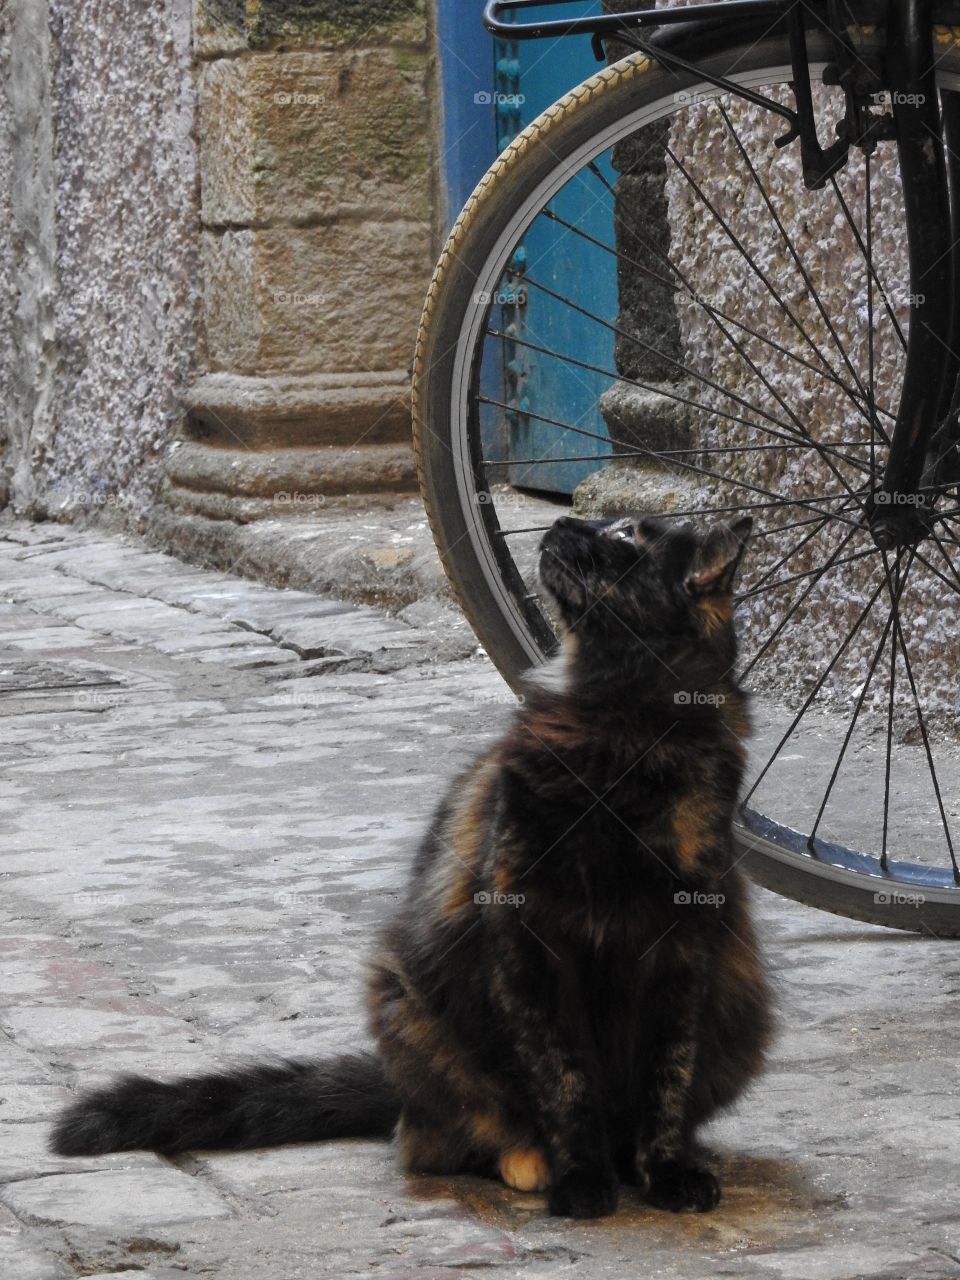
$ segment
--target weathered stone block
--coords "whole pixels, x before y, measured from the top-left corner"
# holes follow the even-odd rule
[[[301,376],[248,377],[222,373],[208,374],[197,381],[184,398],[190,412],[186,433],[190,439],[231,447],[241,444],[253,448],[306,445],[409,443],[411,428],[409,373],[404,369],[374,373],[324,374]]]
[[[246,19],[247,0],[194,0],[193,11],[193,35],[195,52],[200,56],[210,57],[235,52],[246,47],[248,41]]]
[[[624,461],[607,464],[580,484],[573,494],[573,511],[580,516],[603,518],[629,513],[657,515],[688,508],[694,503],[697,491],[696,482],[679,474],[666,471],[656,466],[645,466]]]
[[[426,0],[195,0],[194,26],[196,50],[201,57],[214,57],[243,48],[260,49],[275,45],[350,46],[365,43],[424,43],[427,39]]]
[[[262,508],[246,518],[267,514],[277,517],[315,512],[327,498],[386,489],[396,492],[413,490],[417,485],[414,453],[408,444],[274,449],[262,451],[209,448],[186,441],[172,456],[166,471],[169,485],[167,501],[176,506],[182,502],[215,517],[240,519],[242,509],[221,508],[225,499],[262,499]],[[217,503],[203,502],[204,497],[221,500]]]
[[[298,52],[216,61],[200,72],[202,215],[206,225],[264,222],[279,218],[298,220],[346,213],[430,219],[429,105],[426,91],[427,53],[406,49],[386,48],[320,52]]]
[[[393,370],[409,366],[415,332],[432,265],[429,234],[423,225],[402,222],[358,223],[204,234],[206,338],[212,367],[259,374]]]
[[[600,408],[609,431],[615,453],[624,453],[633,450],[647,450],[658,453],[689,448],[697,421],[697,410],[679,398],[696,400],[697,384],[690,381],[663,384],[665,390],[649,389],[620,381],[614,383],[600,398]]]

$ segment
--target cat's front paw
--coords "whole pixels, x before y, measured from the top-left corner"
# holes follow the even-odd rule
[[[714,1175],[705,1168],[684,1164],[678,1161],[665,1161],[648,1167],[649,1184],[644,1193],[645,1200],[653,1206],[675,1212],[688,1211],[705,1212],[715,1208],[721,1197],[720,1184]]]
[[[605,1216],[613,1213],[616,1209],[618,1196],[618,1183],[613,1173],[579,1169],[570,1171],[560,1177],[550,1191],[549,1208],[552,1215],[584,1219]]]

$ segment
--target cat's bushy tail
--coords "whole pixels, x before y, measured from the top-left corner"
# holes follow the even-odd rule
[[[401,1106],[374,1053],[362,1053],[321,1060],[282,1060],[161,1083],[138,1075],[125,1075],[109,1086],[84,1093],[57,1118],[50,1140],[51,1150],[60,1155],[94,1155],[138,1149],[172,1153],[195,1149],[241,1149],[339,1137],[390,1137]]]

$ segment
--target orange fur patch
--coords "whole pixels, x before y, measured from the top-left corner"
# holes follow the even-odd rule
[[[705,597],[700,604],[700,614],[704,630],[708,637],[712,637],[729,627],[732,621],[732,598],[726,595],[721,596]]]
[[[519,1191],[531,1192],[544,1191],[551,1185],[551,1175],[545,1158],[542,1152],[533,1147],[510,1149],[499,1158],[499,1173],[505,1184]]]
[[[443,916],[456,916],[472,905],[474,895],[482,886],[478,872],[481,864],[488,819],[491,811],[490,788],[498,767],[497,761],[485,759],[481,761],[466,780],[441,834],[444,845],[434,875],[437,907]]]
[[[672,822],[676,844],[675,848],[677,863],[681,870],[688,872],[694,871],[702,855],[708,851],[715,835],[715,817],[709,807],[695,799],[683,799],[673,807]]]

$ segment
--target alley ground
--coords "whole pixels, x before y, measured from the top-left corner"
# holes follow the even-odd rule
[[[171,1161],[144,1154],[72,1161],[44,1153],[49,1117],[80,1083],[102,1082],[118,1068],[169,1073],[269,1052],[318,1053],[362,1042],[362,965],[373,930],[394,906],[418,832],[448,777],[505,721],[512,697],[460,628],[410,626],[381,614],[188,567],[130,542],[46,526],[0,528],[0,743],[3,843],[0,866],[0,1275],[6,1280],[60,1280],[73,1276],[284,1280],[323,1276],[453,1280],[457,1276],[708,1277],[728,1275],[786,1280],[960,1278],[960,944],[866,928],[756,892],[758,912],[776,983],[781,1029],[770,1072],[737,1111],[710,1131],[725,1189],[713,1215],[675,1217],[644,1208],[627,1194],[616,1217],[588,1224],[548,1219],[542,1199],[476,1179],[403,1178],[387,1143],[351,1141],[232,1155],[200,1153]]]

